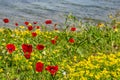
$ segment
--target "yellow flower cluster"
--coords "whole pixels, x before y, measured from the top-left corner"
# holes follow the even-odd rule
[[[66,71],[66,75],[64,75],[64,78],[73,79],[87,80],[88,79],[93,80],[91,79],[98,80],[103,80],[112,79],[116,80],[120,79],[120,63],[119,65],[120,61],[120,53],[112,54],[107,55],[109,54],[107,54],[97,53],[97,56],[94,56],[92,55],[86,59],[81,60],[75,56],[74,55],[73,60],[71,59],[70,61],[70,59],[66,61],[64,59],[63,61],[62,65],[61,63],[62,69]]]

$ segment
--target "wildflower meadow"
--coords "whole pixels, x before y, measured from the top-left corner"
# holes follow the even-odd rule
[[[4,25],[5,26],[0,28],[0,80],[120,80],[120,21],[112,16],[109,16],[111,20],[110,22],[104,22],[92,23],[94,24],[87,22],[85,23],[81,22],[83,21],[77,20],[74,16],[70,15],[66,18],[65,24],[64,22],[63,25],[56,23],[50,19],[45,20],[42,24],[36,21],[30,22],[32,21],[23,21],[23,24],[19,24],[19,22],[17,22],[13,23],[9,18],[6,18],[2,19]],[[14,24],[14,28],[11,29],[6,25],[10,23]]]

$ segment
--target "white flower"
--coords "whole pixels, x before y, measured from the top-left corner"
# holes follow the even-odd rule
[[[66,73],[67,72],[63,71],[63,75],[66,75]]]
[[[43,51],[42,54],[46,55],[46,53],[47,52]]]
[[[2,41],[5,41],[5,39],[2,39]]]

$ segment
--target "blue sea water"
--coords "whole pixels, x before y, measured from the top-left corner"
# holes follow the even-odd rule
[[[63,22],[64,20],[64,15],[70,13],[72,13],[77,17],[81,19],[90,18],[97,20],[107,21],[108,17],[107,15],[111,13],[113,14],[120,10],[120,0],[0,0],[0,19],[4,19],[2,18],[6,17],[10,18],[13,22],[21,22],[26,20],[31,21],[37,21],[42,22],[46,19],[53,19],[53,21],[58,22]],[[2,20],[0,20],[0,24],[3,25]]]

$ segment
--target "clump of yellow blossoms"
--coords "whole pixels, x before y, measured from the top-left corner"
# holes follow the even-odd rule
[[[73,80],[73,79],[76,80],[89,80],[87,79],[94,80],[107,80],[112,79],[116,80],[120,79],[120,63],[119,65],[120,61],[120,53],[113,54],[109,54],[97,53],[97,55],[95,56],[92,55],[86,59],[81,60],[78,58],[76,57],[78,56],[74,56],[73,59],[69,60],[69,59],[65,61],[64,59],[63,62],[61,65],[62,69],[67,73],[64,76],[65,79],[68,79],[66,78]]]

